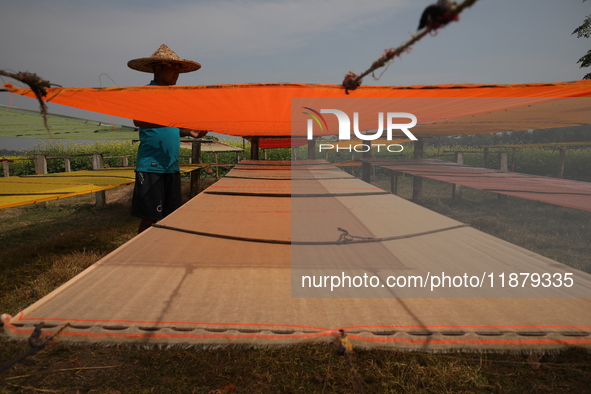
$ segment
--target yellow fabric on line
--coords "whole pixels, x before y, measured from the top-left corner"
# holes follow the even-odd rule
[[[14,177],[0,177],[0,209],[69,197],[92,193],[131,184],[135,182],[134,168],[107,168],[99,170],[89,170],[49,174]],[[197,165],[181,165],[181,173],[188,172],[208,166],[206,163]]]

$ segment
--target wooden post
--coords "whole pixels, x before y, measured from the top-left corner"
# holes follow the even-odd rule
[[[505,152],[499,152],[499,167],[501,171],[507,171],[507,153]],[[498,199],[506,199],[508,195],[498,194],[497,193]]]
[[[190,172],[190,197],[193,197],[199,193],[200,191],[201,170],[197,169]],[[192,141],[191,162],[193,164],[200,164],[201,145],[201,141]]]
[[[65,172],[71,172],[71,162],[70,157],[66,157],[64,158]]]
[[[98,170],[103,168],[103,157],[101,153],[94,153],[92,156],[92,166],[93,170]]]
[[[215,169],[216,175],[215,173],[216,181],[219,179],[219,172],[218,159],[217,152],[214,151],[213,153],[214,155],[214,160],[216,165]]]
[[[266,160],[267,160],[267,149],[262,149],[263,153],[263,159]]]
[[[254,137],[250,142],[251,142],[251,160],[259,160],[259,139],[258,137]]]
[[[560,154],[559,159],[559,163],[557,175],[559,178],[563,178],[563,176],[565,164],[566,148],[562,147],[558,149]]]
[[[122,166],[125,167],[129,166],[129,161],[127,156],[123,156],[122,161]]]
[[[37,175],[41,175],[46,174],[48,173],[46,156],[42,154],[38,154],[35,160],[35,171]]]
[[[508,171],[507,158],[507,153],[505,152],[500,152],[499,155],[499,167],[501,171]]]
[[[462,190],[461,185],[456,184],[452,184],[452,199],[454,199],[461,200],[462,196]],[[464,156],[463,152],[459,151],[461,152],[455,152],[455,157],[456,163],[461,164],[463,164],[464,160]]]
[[[515,170],[515,165],[516,149],[518,148],[512,148],[512,152],[511,167],[511,171],[514,172]]]
[[[422,198],[422,178],[417,176],[413,176],[413,192],[412,201],[419,202]],[[423,138],[418,138],[418,140],[414,142],[414,150],[413,159],[423,159],[424,143]]]
[[[94,153],[92,157],[92,166],[93,170],[98,170],[103,168],[103,157],[101,153]],[[95,193],[96,199],[96,207],[104,207],[106,204],[106,194],[105,190],[103,190]]]
[[[399,172],[393,171],[391,170],[390,173],[391,193],[395,195],[397,194],[398,173]]]
[[[364,182],[369,183],[371,183],[371,169],[372,165],[370,163],[363,161],[362,164],[362,174],[361,178]],[[371,158],[372,156],[371,150],[370,148],[367,152],[363,152],[362,155],[363,158]]]
[[[308,140],[307,149],[308,147],[308,159],[311,160],[312,160],[316,159],[316,142],[313,138],[312,140]]]
[[[2,161],[3,161],[3,165],[4,177],[9,177],[10,175],[9,164],[8,160],[4,158]]]
[[[38,154],[34,162],[35,167],[35,171],[37,175],[41,175],[48,174],[47,164],[47,160],[46,156],[42,154]],[[36,203],[41,208],[46,208],[47,206],[47,202],[45,201],[44,201]]]

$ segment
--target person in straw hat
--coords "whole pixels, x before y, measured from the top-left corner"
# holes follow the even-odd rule
[[[168,127],[139,120],[134,120],[134,124],[139,128],[140,144],[138,150],[136,166],[136,179],[132,201],[132,215],[141,219],[138,231],[140,233],[181,206],[182,202],[179,160],[180,140],[181,136],[203,137],[207,132],[173,127]],[[154,77],[149,85],[170,86],[176,85],[179,74],[195,71],[201,68],[200,64],[194,61],[182,59],[167,46],[163,44],[149,57],[133,59],[128,62],[128,67],[141,72],[153,73]]]

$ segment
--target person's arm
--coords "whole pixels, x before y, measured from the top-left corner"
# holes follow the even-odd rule
[[[195,130],[183,128],[180,128],[180,136],[191,136],[195,138],[201,138],[206,135],[208,131],[204,130]],[[166,127],[161,125],[145,122],[137,120],[133,120],[134,126],[142,128],[155,128]]]
[[[133,120],[133,122],[136,127],[143,128],[155,128],[166,127],[161,125],[150,123],[137,120]]]
[[[196,138],[200,138],[204,137],[207,133],[209,131],[203,130],[195,130],[183,128],[181,128],[180,131],[180,135],[183,136],[190,136]]]

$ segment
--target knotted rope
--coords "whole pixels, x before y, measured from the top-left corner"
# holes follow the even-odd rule
[[[342,84],[346,90],[346,94],[349,94],[349,90],[355,90],[360,86],[364,77],[392,61],[395,57],[400,56],[405,52],[409,51],[414,44],[430,33],[434,35],[439,28],[443,27],[446,23],[454,20],[458,20],[460,13],[465,9],[472,6],[477,0],[465,0],[464,2],[456,6],[452,10],[448,12],[446,18],[448,20],[443,23],[433,23],[429,24],[420,32],[416,35],[412,35],[411,39],[397,48],[386,49],[384,54],[378,59],[372,63],[371,67],[359,75],[357,75],[351,71],[345,76]],[[375,80],[379,79],[374,77]]]
[[[53,343],[64,329],[70,325],[70,322],[64,325],[56,332],[52,335],[47,335],[42,332],[44,325],[43,321],[35,326],[35,328],[28,340],[30,348],[24,352],[0,366],[0,373],[7,370],[17,363],[22,362],[29,357],[34,355]]]
[[[339,336],[336,341],[337,347],[337,354],[345,356],[350,369],[353,375],[358,390],[360,394],[364,394],[363,386],[359,375],[353,363],[350,353],[353,352],[353,346],[344,330],[340,329],[339,332]]]
[[[2,70],[0,70],[0,75],[6,76],[17,80],[28,85],[31,89],[40,104],[40,111],[43,118],[44,125],[50,138],[53,138],[47,123],[47,106],[43,99],[47,94],[47,88],[51,87],[52,84],[33,73],[27,72],[10,73]]]

